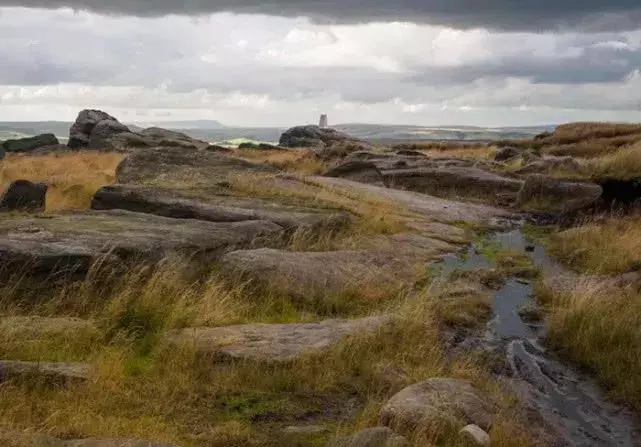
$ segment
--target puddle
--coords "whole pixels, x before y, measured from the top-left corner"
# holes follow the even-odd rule
[[[518,394],[527,400],[526,405],[533,406],[566,444],[572,446],[641,446],[641,438],[632,412],[607,401],[602,391],[591,378],[578,372],[545,349],[542,342],[545,335],[545,323],[531,324],[522,319],[518,311],[524,307],[536,307],[533,297],[533,287],[530,282],[515,278],[508,278],[504,285],[493,294],[493,319],[489,324],[484,343],[503,346],[513,375],[522,384],[527,384],[527,399],[520,388]],[[561,275],[565,269],[547,255],[544,247],[527,241],[519,228],[491,235],[489,242],[500,250],[518,251],[527,254],[535,265],[547,275]],[[448,256],[437,265],[445,275],[456,270],[469,270],[492,267],[493,263],[477,246],[470,246],[465,254],[460,256]]]

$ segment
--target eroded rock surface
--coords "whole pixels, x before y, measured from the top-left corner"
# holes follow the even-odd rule
[[[380,419],[382,425],[388,426],[401,434],[410,432],[419,426],[427,426],[432,422],[442,420],[442,418],[453,418],[465,424],[474,424],[486,429],[491,427],[493,410],[492,406],[486,397],[469,382],[461,380],[438,378],[433,378],[406,388],[391,398],[381,410]]]
[[[530,175],[526,179],[524,184],[518,195],[517,202],[517,206],[534,210],[540,209],[547,210],[568,212],[577,210],[591,205],[597,202],[603,194],[603,190],[601,186],[590,182],[574,182],[555,179],[540,175]]]
[[[186,191],[158,187],[156,188],[132,185],[110,185],[102,188],[95,194],[92,203],[92,209],[99,210],[119,209],[181,219],[195,219],[214,222],[238,222],[254,220],[271,221],[289,229],[304,227],[316,230],[335,230],[347,224],[351,218],[346,213],[326,212],[300,209],[254,199],[236,198],[224,196],[191,195]]]
[[[223,272],[232,277],[243,276],[257,283],[277,288],[279,291],[300,299],[314,299],[320,295],[336,293],[354,293],[369,290],[373,294],[383,294],[414,283],[422,272],[420,265],[452,248],[443,242],[426,238],[423,246],[413,246],[410,241],[404,248],[390,240],[372,241],[370,250],[315,252],[291,252],[265,248],[261,249],[237,251],[225,255],[222,260]],[[390,243],[386,248],[378,244]]]
[[[0,430],[0,442],[6,447],[180,447],[172,444],[158,443],[150,441],[130,439],[113,439],[106,438],[102,439],[94,438],[85,439],[65,440],[42,434],[9,430]]]
[[[361,143],[361,141],[346,134],[330,128],[322,128],[312,125],[306,126],[298,126],[289,129],[282,134],[280,138],[279,146],[293,148],[316,147],[323,147],[330,146],[335,143],[341,143],[352,142]]]
[[[201,353],[225,359],[246,359],[266,361],[291,361],[303,355],[321,352],[352,336],[371,335],[389,320],[385,317],[370,317],[350,320],[328,320],[317,323],[287,324],[252,324],[212,328],[190,328],[169,333],[169,339],[174,342],[191,344]]]
[[[326,447],[406,447],[410,445],[406,438],[396,434],[389,427],[377,427],[364,430],[353,435],[347,436],[330,442]]]
[[[86,272],[92,262],[101,257],[112,259],[134,258],[151,261],[160,259],[173,253],[184,254],[194,259],[213,260],[234,249],[268,245],[282,237],[283,228],[271,222],[255,221],[224,223],[171,219],[148,214],[133,213],[124,211],[73,212],[56,215],[39,217],[10,216],[0,221],[0,264],[28,267],[32,273],[48,273],[60,271]]]
[[[117,168],[117,182],[124,184],[132,184],[181,188],[213,187],[218,183],[227,181],[230,174],[237,173],[247,175],[254,173],[279,173],[277,169],[264,165],[257,164],[215,152],[194,150],[175,147],[163,147],[152,149],[145,149],[137,151],[128,155]]]
[[[90,368],[89,364],[77,363],[35,362],[10,361],[0,360],[0,380],[5,380],[17,377],[34,377],[43,379],[48,382],[66,384],[85,381],[89,376]]]

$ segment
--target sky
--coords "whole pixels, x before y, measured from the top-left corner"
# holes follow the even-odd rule
[[[633,0],[397,0],[109,0],[0,0],[0,121],[73,120],[81,108],[100,108],[126,122],[150,122],[209,119],[236,126],[287,126],[316,122],[320,113],[328,113],[330,124],[351,122],[396,124],[508,126],[550,124],[583,120],[641,122],[641,2]]]

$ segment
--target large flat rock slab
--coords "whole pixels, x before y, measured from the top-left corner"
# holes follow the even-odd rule
[[[331,230],[339,228],[350,222],[350,216],[346,213],[311,211],[300,211],[296,208],[258,199],[205,195],[190,194],[186,191],[158,187],[154,188],[134,185],[110,185],[102,188],[95,194],[92,203],[92,209],[100,210],[119,209],[143,213],[148,213],[171,218],[204,220],[214,222],[238,222],[256,220],[270,221],[289,229],[300,227]]]
[[[370,335],[389,321],[387,317],[370,317],[350,320],[328,320],[317,323],[293,324],[252,324],[213,328],[191,328],[170,332],[169,337],[172,342],[193,344],[200,353],[217,356],[228,359],[245,359],[265,361],[291,361],[303,355],[321,352],[334,346],[348,337]]]
[[[82,363],[33,362],[14,361],[0,360],[0,380],[5,380],[17,377],[40,377],[48,382],[57,383],[70,384],[84,381],[88,379],[90,371],[90,365]]]
[[[322,185],[334,186],[340,188],[350,189],[361,193],[370,195],[393,202],[405,207],[410,211],[424,216],[429,219],[447,223],[465,222],[472,223],[485,223],[493,219],[515,217],[515,213],[495,207],[440,198],[412,191],[407,191],[382,187],[348,180],[340,178],[318,177],[311,177],[310,181]]]
[[[383,176],[386,186],[396,188],[431,194],[454,194],[461,197],[484,198],[489,196],[502,197],[506,200],[514,200],[523,184],[521,180],[505,177],[473,167],[452,167],[430,168],[426,167],[383,171]]]
[[[369,241],[373,248],[369,250],[355,250],[320,252],[292,252],[267,248],[236,251],[225,255],[222,260],[222,271],[232,277],[243,276],[259,284],[268,286],[281,293],[303,300],[312,300],[320,296],[339,293],[354,293],[361,294],[366,291],[373,296],[381,296],[411,285],[415,283],[422,271],[420,266],[446,252],[454,250],[451,246],[443,242],[413,235],[379,238]]]
[[[73,212],[48,216],[8,216],[0,221],[0,264],[15,264],[24,266],[34,273],[48,273],[71,270],[75,272],[84,272],[98,258],[107,256],[122,259],[133,257],[142,260],[154,261],[175,253],[188,256],[192,259],[215,260],[228,251],[272,244],[283,238],[283,228],[273,222],[261,221],[252,221],[221,223],[173,219],[147,214],[133,213],[125,211],[91,211],[87,212]]]
[[[208,187],[215,187],[222,183],[227,181],[230,174],[235,173],[249,174],[254,173],[279,173],[277,169],[264,165],[252,163],[241,159],[210,151],[170,147],[160,147],[162,148],[144,149],[133,152],[126,157],[117,168],[116,174],[117,182],[123,184],[133,184],[188,189]]]

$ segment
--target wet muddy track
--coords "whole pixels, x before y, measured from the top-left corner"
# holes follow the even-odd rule
[[[537,308],[532,283],[515,277],[509,277],[499,289],[494,292],[492,301],[493,317],[481,342],[495,352],[504,352],[516,393],[527,407],[535,410],[555,432],[554,436],[562,445],[579,446],[641,446],[641,432],[637,421],[631,411],[608,401],[600,388],[592,378],[576,369],[545,348],[544,343],[546,328],[545,323],[533,323],[526,321],[518,312],[523,308]],[[497,249],[515,251],[527,254],[537,268],[541,269],[545,275],[561,275],[565,270],[548,256],[543,246],[529,243],[517,225],[509,229],[492,234],[488,239]],[[444,275],[458,270],[469,270],[491,268],[493,263],[472,244],[463,256],[447,256],[440,265]]]

